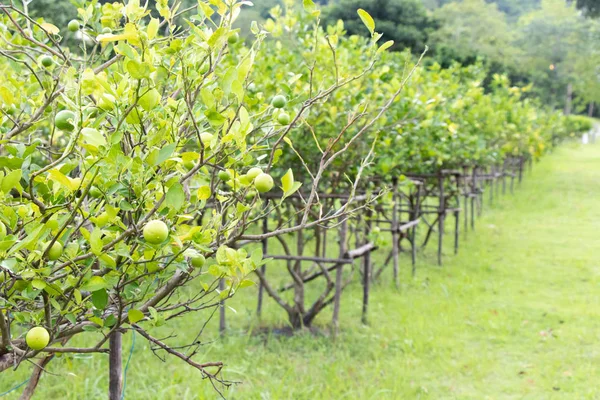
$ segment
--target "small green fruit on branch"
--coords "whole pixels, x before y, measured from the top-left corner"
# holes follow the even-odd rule
[[[274,182],[272,178],[269,174],[264,173],[260,173],[254,180],[254,185],[258,192],[263,193],[270,191],[273,187],[274,186]]]
[[[149,243],[154,244],[161,244],[167,239],[169,232],[167,225],[163,221],[159,220],[152,220],[147,223],[144,227],[143,232],[143,236],[145,240]]]
[[[48,332],[45,328],[41,327],[34,327],[27,332],[26,337],[26,342],[29,347],[34,350],[43,350],[47,346],[50,341],[50,336]]]

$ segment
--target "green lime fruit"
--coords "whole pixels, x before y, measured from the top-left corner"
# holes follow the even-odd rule
[[[273,107],[278,108],[280,109],[285,107],[287,103],[286,97],[282,95],[278,95],[273,98],[272,103]]]
[[[163,221],[159,220],[153,220],[148,222],[145,226],[143,230],[143,235],[145,240],[149,243],[154,244],[158,244],[162,243],[167,239],[169,232],[167,225]]]
[[[274,182],[272,178],[269,174],[263,173],[261,173],[256,177],[254,181],[254,185],[258,192],[263,193],[270,191],[273,187],[274,186]]]
[[[149,90],[145,93],[139,98],[138,103],[145,111],[150,111],[153,109],[159,104],[161,96],[159,91],[154,88]]]
[[[282,125],[289,125],[291,119],[290,115],[284,112],[283,112],[279,114],[277,118],[278,123]]]
[[[204,256],[200,254],[191,258],[191,263],[194,268],[201,268],[204,266],[205,262],[206,261]]]
[[[112,29],[108,27],[104,27],[102,30],[103,35],[104,34],[108,34],[112,33]]]
[[[109,221],[109,216],[107,212],[103,212],[96,217],[92,219],[92,222],[94,222],[96,226],[100,227],[104,227]]]
[[[72,111],[68,110],[62,110],[57,113],[55,117],[55,126],[59,129],[65,131],[72,131],[75,127],[74,123],[76,116]]]
[[[234,44],[238,42],[240,37],[238,32],[235,32],[229,36],[227,40],[229,44]]]
[[[42,65],[47,68],[53,65],[53,59],[49,56],[46,55],[42,57],[41,60],[40,59]]]
[[[80,29],[80,25],[79,21],[75,20],[71,20],[68,24],[68,30],[72,32],[76,32]]]
[[[102,191],[95,186],[92,186],[89,191],[89,195],[93,198],[101,198],[103,195]]]
[[[210,145],[213,139],[213,134],[206,132],[204,132],[200,134],[200,138],[205,148],[206,147],[210,147]]]
[[[219,179],[220,179],[225,182],[229,181],[231,179],[231,175],[228,171],[224,170],[220,170],[218,174]]]
[[[50,336],[48,332],[45,328],[41,327],[34,327],[27,332],[26,337],[26,342],[29,348],[36,350],[41,350],[45,348],[49,344],[50,340]]]
[[[110,94],[106,93],[102,95],[101,95],[97,103],[98,107],[106,111],[109,111],[114,109],[115,104],[116,100],[115,97]]]
[[[259,175],[263,172],[261,168],[257,167],[254,167],[249,170],[248,171],[246,174],[251,181],[253,180]]]
[[[57,260],[61,257],[63,252],[63,248],[62,244],[57,241],[56,240],[48,251],[47,256],[48,260],[52,261],[56,261]]]

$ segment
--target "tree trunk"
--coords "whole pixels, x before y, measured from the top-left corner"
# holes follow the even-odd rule
[[[34,365],[34,370],[25,389],[19,398],[19,400],[30,400],[32,397],[38,384],[45,367],[53,358],[55,354],[52,354],[45,357],[40,361]]]
[[[567,89],[565,107],[564,113],[565,115],[569,115],[571,114],[572,104],[572,97],[573,91],[571,82],[567,85]]]
[[[122,395],[122,333],[118,331],[114,331],[110,336],[109,341],[109,346],[110,350],[109,355],[109,400],[120,400]]]
[[[588,106],[588,115],[589,117],[593,117],[594,113],[594,102],[590,102]]]

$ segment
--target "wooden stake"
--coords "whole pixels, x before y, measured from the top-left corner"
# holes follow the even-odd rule
[[[343,269],[343,264],[338,264],[336,271],[335,287],[332,322],[334,334],[335,336],[339,331],[339,316],[341,296],[342,287]],[[346,255],[347,225],[347,220],[344,219],[340,226],[339,231],[339,257],[343,259]]]
[[[263,300],[264,292],[264,288],[263,283],[259,281],[258,293],[257,306],[257,315],[260,319],[262,311]],[[268,254],[268,239],[266,238],[262,240],[262,247],[263,255]],[[268,233],[268,217],[263,218],[262,228],[263,234]],[[265,277],[266,269],[266,265],[263,265],[260,267],[261,275]]]
[[[398,220],[398,180],[395,176],[393,179],[393,198],[392,221],[392,248],[393,266],[393,270],[394,282],[397,288],[401,287],[400,286],[399,275],[399,243]]]
[[[362,318],[362,323],[367,325],[368,321],[368,309],[369,297],[370,285],[371,263],[371,253],[367,252],[363,258],[363,295]],[[371,221],[372,213],[371,209],[367,209],[366,213],[366,217],[364,235],[364,243],[367,244],[369,235],[371,230]]]

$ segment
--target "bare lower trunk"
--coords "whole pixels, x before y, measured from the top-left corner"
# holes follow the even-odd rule
[[[120,400],[122,393],[122,333],[118,331],[115,331],[110,334],[109,343],[110,352],[109,355],[109,400]]]
[[[594,111],[594,102],[590,102],[588,106],[588,115],[589,117],[593,117]]]

